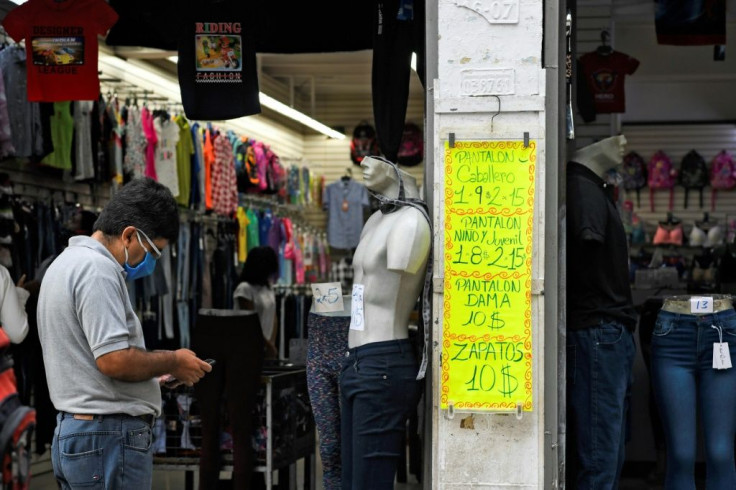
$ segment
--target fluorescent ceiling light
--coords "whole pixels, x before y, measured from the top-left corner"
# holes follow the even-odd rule
[[[417,69],[417,56],[415,52],[412,52],[411,60],[410,65],[413,71],[414,69],[415,73]]]
[[[266,107],[303,124],[323,134],[335,139],[346,139],[345,134],[341,133],[298,111],[259,91],[260,103]]]
[[[20,5],[26,2],[28,0],[9,0],[13,3]]]
[[[301,112],[294,109],[259,91],[260,103],[268,108],[305,125],[323,134],[335,139],[344,139],[347,137],[344,134],[332,129],[325,125]],[[178,56],[171,56],[166,58],[173,63],[178,64]]]

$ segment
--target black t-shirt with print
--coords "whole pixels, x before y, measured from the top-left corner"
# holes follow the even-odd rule
[[[567,328],[573,330],[594,326],[603,321],[618,321],[633,330],[636,324],[636,315],[633,305],[629,279],[628,248],[625,232],[617,209],[613,200],[613,188],[588,168],[576,162],[569,162],[567,168],[567,315]]]
[[[182,18],[178,52],[178,75],[185,115],[192,120],[225,120],[260,113],[259,93],[254,45],[251,31],[248,27],[247,3],[235,0],[189,0],[181,2]]]

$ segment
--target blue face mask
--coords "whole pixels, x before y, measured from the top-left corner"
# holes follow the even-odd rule
[[[128,262],[128,253],[127,248],[124,249],[125,255],[125,262],[123,266],[127,274],[127,280],[136,280],[148,276],[153,273],[156,265],[156,260],[154,257],[143,245],[138,231],[136,231],[138,240],[141,246],[146,252],[144,259],[135,267],[131,266]]]

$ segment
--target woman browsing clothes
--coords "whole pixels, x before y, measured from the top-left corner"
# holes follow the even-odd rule
[[[278,258],[274,250],[267,246],[256,247],[249,251],[240,278],[239,283],[233,294],[235,301],[235,310],[254,310],[258,315],[265,341],[266,358],[277,358],[277,352],[275,347],[277,331],[276,324],[276,305],[275,294],[272,287],[278,276],[279,271]]]

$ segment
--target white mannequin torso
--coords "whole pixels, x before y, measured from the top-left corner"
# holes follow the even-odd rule
[[[349,330],[349,348],[375,342],[408,338],[408,319],[416,304],[423,287],[431,240],[430,225],[420,211],[412,207],[405,206],[392,213],[384,214],[379,210],[369,218],[361,234],[361,238],[353,258],[354,284],[364,285],[363,299],[364,331]],[[392,199],[398,197],[398,179],[394,169],[388,164],[367,156],[362,164],[366,186],[370,189]],[[407,174],[401,173],[407,198],[418,198],[418,191],[415,180]]]

